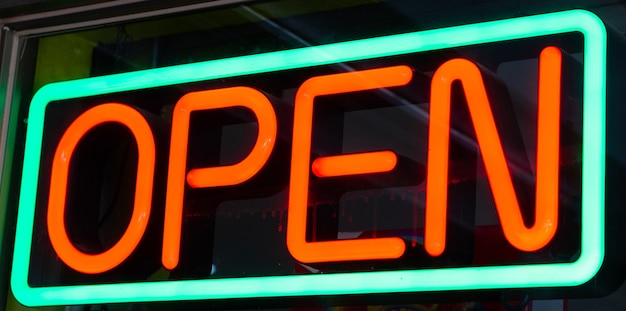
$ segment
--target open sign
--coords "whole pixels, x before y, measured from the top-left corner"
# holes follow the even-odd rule
[[[26,305],[138,301],[242,298],[405,292],[580,285],[594,276],[602,261],[603,247],[604,66],[605,32],[601,22],[588,12],[570,11],[248,56],[51,84],[41,89],[33,99],[29,116],[12,283],[15,296]],[[188,274],[157,281],[115,280],[116,272],[136,251],[152,221],[155,196],[162,195],[161,265],[175,273],[180,270],[181,243],[185,243],[183,216],[193,200],[206,204],[211,194],[255,180],[259,184],[273,179],[256,180],[273,161],[287,170],[275,179],[287,178],[286,231],[283,243],[298,266],[313,272],[326,269],[333,273],[321,274],[301,272],[229,277]],[[563,150],[562,89],[564,57],[560,50],[569,48],[569,39],[551,40],[556,36],[575,37],[584,56],[579,129],[582,159],[577,168],[582,172],[579,223],[572,226],[581,239],[562,253],[572,259],[515,261],[499,265],[492,259],[482,263],[472,249],[461,250],[469,259],[445,252],[467,243],[447,236],[458,233],[450,223],[449,201],[471,198],[449,190],[468,176],[451,166],[470,167],[475,181],[478,170],[467,163],[482,163],[504,238],[518,253],[535,253],[553,242],[567,224],[560,224]],[[120,234],[102,251],[87,251],[71,237],[67,213],[68,185],[72,184],[72,159],[92,129],[111,122],[122,126],[136,147],[131,215]],[[447,57],[447,51],[506,41],[515,41],[532,40],[538,82],[535,139],[533,145],[533,208],[531,225],[526,224],[511,167],[509,137],[497,124],[508,111],[496,111],[491,93],[499,87],[480,64],[465,57]],[[380,92],[392,97],[394,88],[406,93],[410,107],[421,93],[427,94],[426,141],[412,141],[410,145],[420,145],[426,156],[408,159],[393,148],[350,151],[345,145],[322,148],[324,137],[317,128],[325,117],[340,115],[345,124],[345,111],[359,110],[350,107],[321,112],[315,110],[335,106],[317,102],[318,97],[339,102],[354,93]],[[369,191],[379,182],[384,187],[411,187],[414,194],[420,188],[425,196],[423,225],[387,230],[352,230],[361,236],[339,239],[337,230],[329,237],[315,231],[325,225],[312,223],[320,216],[311,210],[312,202],[331,205],[350,196],[341,188]],[[203,135],[192,125],[195,114],[244,107],[247,122],[255,123],[252,144],[235,163],[209,165],[194,161],[204,155],[191,147]],[[165,125],[167,135],[159,134],[150,116],[151,102],[137,105],[115,98],[126,92],[166,92],[176,87],[170,124]],[[74,278],[57,279],[36,275],[33,261],[40,265],[56,255]],[[287,113],[278,113],[273,86],[264,84],[277,75],[287,75],[278,81],[291,81],[290,91]],[[459,101],[466,110],[465,127],[452,125],[457,105]],[[360,188],[362,181],[352,181],[336,190],[343,180],[362,175],[377,176]],[[371,272],[349,266],[361,262],[384,267]],[[289,148],[276,151],[280,135],[286,132]],[[452,134],[467,138],[474,149],[453,141]],[[350,67],[348,73],[320,67],[335,64]],[[461,86],[464,100],[453,99],[457,83]],[[427,69],[419,68],[426,58],[445,59],[431,62]],[[413,263],[426,255],[437,264]],[[440,255],[446,257],[451,264],[436,263]],[[96,277],[111,272],[105,282]],[[160,181],[162,194],[152,188]],[[329,218],[338,218],[336,207]],[[159,156],[159,149],[167,150],[166,156]],[[400,267],[393,267],[395,260],[402,260]],[[167,177],[159,181],[159,171]]]

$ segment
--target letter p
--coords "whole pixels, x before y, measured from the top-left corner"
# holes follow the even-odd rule
[[[177,102],[173,114],[170,152],[168,174],[167,194],[165,212],[162,263],[168,269],[173,269],[177,266],[179,259],[185,180],[193,188],[200,188],[235,185],[242,183],[254,176],[268,160],[275,143],[277,127],[276,117],[269,99],[259,91],[248,87],[233,87],[220,89],[188,93]],[[191,169],[187,174],[186,169],[190,116],[193,111],[225,108],[239,106],[250,109],[258,120],[258,134],[256,142],[251,151],[242,161],[232,165]]]

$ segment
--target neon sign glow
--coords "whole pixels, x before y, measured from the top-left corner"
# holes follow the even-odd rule
[[[448,61],[438,69],[433,78],[433,87],[430,116],[429,142],[438,142],[429,145],[428,178],[426,212],[426,225],[425,246],[428,253],[435,256],[440,255],[445,247],[445,236],[447,188],[443,186],[447,181],[447,161],[449,129],[451,84],[457,79],[461,80],[467,96],[473,123],[476,128],[478,142],[483,155],[489,181],[505,236],[510,243],[519,249],[527,251],[534,251],[546,245],[552,238],[556,231],[558,218],[558,190],[559,168],[559,129],[561,62],[561,53],[556,47],[547,47],[541,52],[540,61],[537,143],[536,219],[532,228],[528,229],[524,224],[502,148],[478,68],[469,61],[457,59]]]
[[[604,187],[606,31],[601,21],[588,11],[570,11],[468,25],[184,65],[50,84],[41,89],[34,97],[30,108],[11,284],[13,292],[20,302],[28,306],[182,300],[412,292],[527,287],[559,287],[579,285],[591,279],[599,269],[604,255]],[[46,107],[53,101],[238,76],[474,45],[579,31],[584,37],[582,230],[581,253],[575,262],[366,272],[252,277],[37,287],[31,286],[28,279]],[[115,102],[94,107],[74,121],[63,137],[54,160],[52,183],[48,218],[51,242],[62,260],[75,269],[87,273],[100,273],[123,261],[137,243],[149,215],[150,200],[142,197],[151,183],[154,146],[149,129],[135,111]],[[496,131],[490,124],[491,113],[474,111],[485,108],[484,88],[472,62],[456,59],[445,63],[434,76],[449,76],[447,83],[433,83],[433,102],[441,103],[431,114],[433,127],[444,126],[444,131],[429,130],[432,139],[448,142],[449,82],[456,79],[463,83],[480,147],[488,159],[486,167],[507,239],[520,250],[539,249],[550,240],[556,228],[556,209],[551,194],[558,181],[557,161],[558,157],[558,122],[559,102],[560,52],[550,46],[541,54],[539,131],[547,134],[538,138],[537,219],[541,227],[525,228],[517,213],[515,196],[504,164]],[[63,218],[68,160],[80,137],[91,127],[104,122],[118,122],[129,128],[137,141],[139,153],[135,206],[129,227],[116,245],[104,253],[89,256],[76,250],[65,234]],[[310,137],[310,123],[314,96],[403,85],[411,80],[410,68],[399,66],[313,78],[304,83],[296,97],[294,140],[287,244],[293,256],[303,262],[317,262],[399,257],[405,249],[402,240],[396,237],[311,243],[305,240],[306,212],[299,208],[306,199],[310,160],[309,156],[310,140],[295,137]],[[195,188],[240,183],[257,173],[266,161],[276,135],[275,116],[264,95],[254,89],[237,87],[191,93],[181,99],[174,114],[172,136],[186,137],[190,111],[244,105],[253,112],[259,123],[257,141],[248,157],[233,166],[195,169],[185,175],[184,154],[170,154],[168,182],[172,183],[167,201],[162,260],[166,268],[176,267],[179,240],[182,191],[185,182]],[[319,157],[312,162],[312,173],[320,178],[389,171],[397,164],[394,152],[377,152]],[[445,192],[433,192],[447,168],[445,158],[447,143],[440,143],[430,152],[428,166],[428,206],[445,206]],[[428,208],[427,219],[426,250],[435,257],[445,249],[445,209]],[[184,140],[176,140],[177,150],[186,150]],[[364,171],[359,162],[375,162]],[[210,97],[214,107],[202,100]],[[212,176],[221,176],[216,185]]]

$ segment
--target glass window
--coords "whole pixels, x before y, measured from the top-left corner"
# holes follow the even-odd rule
[[[16,33],[19,53],[11,75],[11,109],[5,119],[4,193],[5,228],[29,224],[25,230],[5,233],[30,255],[20,259],[28,288],[85,289],[86,297],[65,309],[113,310],[191,308],[259,308],[363,310],[621,310],[625,302],[620,191],[625,162],[621,136],[624,11],[624,2],[614,1],[549,4],[532,1],[459,1],[436,3],[396,0],[305,1],[275,0],[198,8],[174,13],[175,4],[153,16],[57,27],[55,31]],[[161,297],[135,299],[129,294],[101,302],[89,288],[101,288],[105,298],[116,284],[148,284],[153,287],[219,281],[226,294],[188,296],[180,302],[165,289]],[[549,273],[594,256],[596,250],[605,253],[599,275],[583,284],[550,283],[548,275],[530,286],[520,281],[526,270],[516,269],[508,280],[507,268],[541,266],[528,274]],[[291,280],[315,280],[309,276],[347,276],[354,292],[326,292],[322,286],[280,296],[260,287],[263,299],[239,296],[227,286],[277,286],[277,291],[288,291]],[[606,28],[608,50],[589,48],[599,35],[549,25],[561,11],[581,8],[596,14]],[[476,280],[439,290],[385,290],[372,275],[391,276],[394,271],[435,271],[436,278],[412,282],[461,284],[454,276]],[[606,216],[593,229],[605,237],[584,242],[589,235],[588,218],[597,214],[590,197],[603,201]],[[432,39],[436,48],[404,48],[422,37]],[[589,176],[598,176],[606,194],[595,193]],[[606,82],[606,119],[603,114],[603,90],[593,89],[597,81]],[[140,196],[148,201],[149,216],[134,205]],[[99,256],[124,245],[114,262]],[[9,292],[7,310],[22,308]],[[536,223],[544,224],[532,237],[528,230]],[[24,212],[33,212],[28,221],[17,220]],[[240,163],[255,162],[248,174]],[[264,149],[266,156],[248,157]],[[240,289],[254,297],[255,289]],[[383,250],[390,244],[401,251]],[[553,277],[569,279],[566,272]]]

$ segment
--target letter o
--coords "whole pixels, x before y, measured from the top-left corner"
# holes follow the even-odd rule
[[[82,273],[93,274],[105,272],[117,266],[125,260],[134,250],[144,234],[150,215],[155,158],[155,146],[152,132],[145,118],[136,110],[128,106],[117,103],[107,103],[91,108],[75,119],[67,129],[60,140],[53,158],[50,182],[50,190],[48,202],[47,223],[50,240],[55,251],[62,261],[72,268]],[[115,245],[100,254],[87,254],[77,249],[70,240],[65,229],[65,210],[69,167],[74,150],[82,137],[90,130],[100,124],[110,122],[120,123],[129,128],[136,140],[138,149],[138,160],[134,204],[130,222],[123,235]]]

